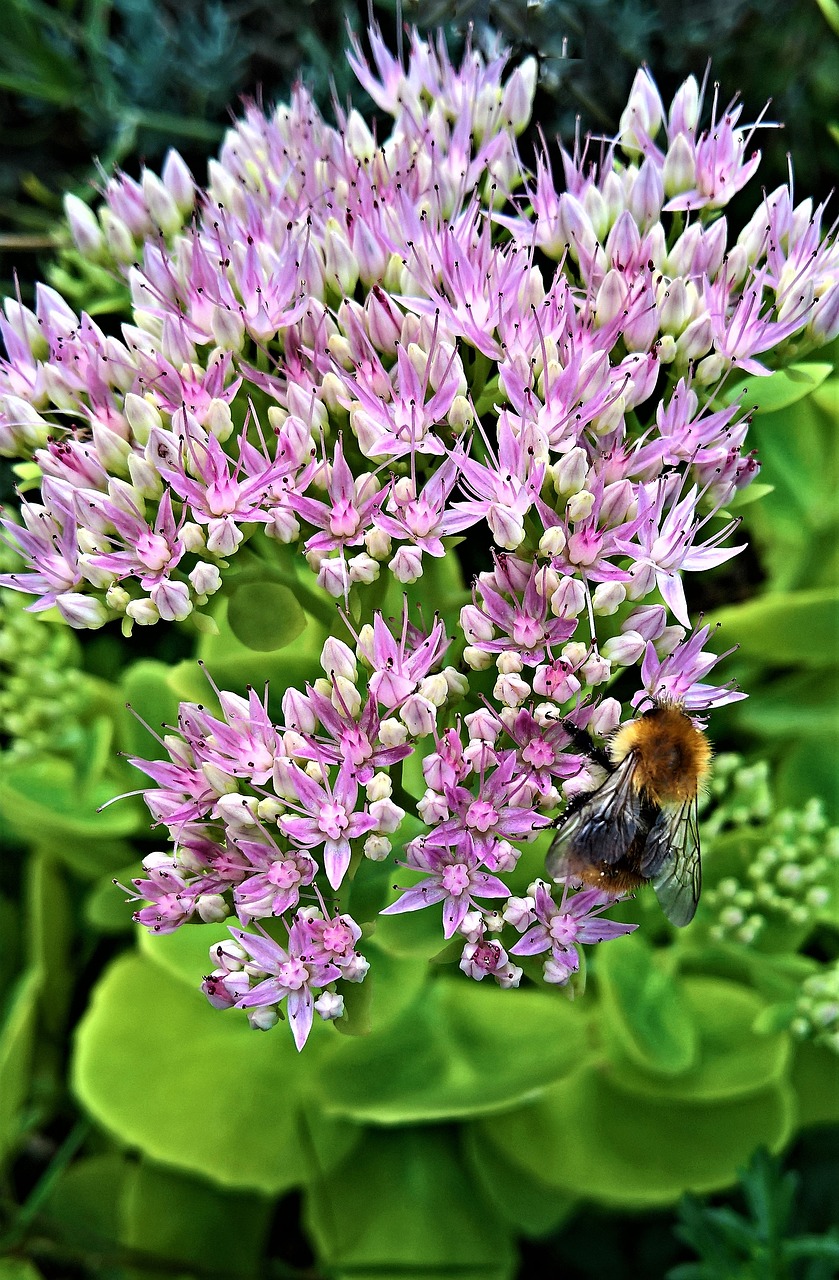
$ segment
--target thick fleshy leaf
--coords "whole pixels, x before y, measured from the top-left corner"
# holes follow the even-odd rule
[[[690,1068],[696,1057],[696,1033],[690,1010],[686,1007],[677,981],[665,968],[666,960],[649,946],[638,932],[613,942],[598,950],[596,971],[601,995],[600,1024],[605,1041],[611,1052],[658,1076],[677,1076]]]
[[[789,1058],[789,1037],[784,1033],[758,1034],[752,1026],[765,1007],[764,1002],[752,991],[736,983],[717,978],[695,977],[680,981],[676,990],[695,1038],[694,1058],[681,1072],[664,1075],[646,1068],[635,1059],[614,1052],[607,1076],[621,1090],[661,1099],[669,1098],[690,1101],[724,1100],[755,1093],[780,1082],[785,1076]]]
[[[839,1056],[828,1048],[804,1041],[796,1046],[790,1075],[798,1100],[799,1113],[797,1122],[803,1126],[822,1124],[839,1124]]]
[[[736,1100],[701,1103],[690,1103],[626,1094],[595,1070],[585,1068],[554,1087],[536,1102],[478,1125],[485,1141],[511,1162],[566,1193],[617,1207],[635,1208],[673,1203],[684,1191],[707,1192],[734,1184],[740,1167],[759,1143],[777,1151],[790,1136],[795,1119],[794,1099],[788,1087],[778,1085]]]
[[[502,1280],[513,1275],[515,1257],[510,1234],[465,1169],[452,1131],[433,1128],[407,1128],[390,1131],[368,1131],[364,1141],[346,1162],[313,1183],[306,1196],[305,1216],[307,1227],[324,1268],[334,1275],[375,1276],[391,1280],[433,1275],[438,1280]]]
[[[576,1197],[561,1192],[518,1164],[513,1164],[498,1149],[487,1142],[481,1124],[466,1123],[462,1128],[462,1146],[471,1174],[498,1215],[518,1232],[531,1236],[540,1236],[555,1232],[573,1213],[578,1201]]]
[[[132,912],[136,909],[134,904],[126,901],[126,894],[114,883],[114,879],[127,886],[130,879],[138,874],[139,863],[136,857],[132,862],[118,869],[111,875],[105,876],[97,882],[86,897],[84,905],[84,916],[88,924],[98,932],[112,934],[132,931],[134,927],[132,920]]]
[[[42,1280],[42,1273],[30,1262],[24,1259],[8,1258],[0,1258],[0,1280]]]
[[[0,1032],[0,1078],[2,1085],[0,1092],[0,1167],[17,1144],[23,1130],[22,1113],[29,1093],[34,1039],[38,1014],[38,1003],[43,984],[43,975],[40,969],[33,967],[20,976],[5,1007],[5,1016]]]
[[[200,985],[203,977],[215,965],[210,962],[209,949],[217,942],[230,940],[230,931],[225,923],[207,924],[197,922],[187,924],[169,934],[156,934],[143,927],[137,927],[137,937],[140,953],[195,991]],[[236,924],[235,918],[231,918],[231,924]]]
[[[169,683],[170,666],[166,663],[151,659],[143,659],[131,665],[124,673],[121,680],[121,690],[131,710],[125,707],[122,732],[128,754],[148,758],[166,758],[165,750],[144,725],[163,737],[166,731],[165,726],[177,726],[179,700]]]
[[[155,1256],[172,1272],[181,1268],[228,1277],[251,1277],[260,1274],[265,1241],[274,1207],[271,1200],[251,1193],[224,1192],[206,1183],[144,1161],[133,1165],[126,1182],[122,1199],[122,1241],[125,1246]],[[234,1224],[235,1230],[226,1229],[225,1224]]]
[[[839,704],[839,673],[829,670],[820,670],[816,672],[807,671],[773,678],[771,683],[761,688],[759,697],[751,697],[736,706],[737,724],[750,732],[765,737],[781,737],[785,742],[799,737],[828,736],[833,733],[836,723],[836,708]]]
[[[119,1243],[121,1231],[121,1202],[125,1184],[136,1162],[121,1154],[113,1153],[77,1159],[65,1169],[51,1189],[42,1209],[42,1217],[49,1225],[50,1234],[62,1244],[95,1252],[102,1250],[111,1250]]]
[[[30,964],[42,974],[41,1012],[45,1028],[53,1035],[60,1036],[64,1028],[73,982],[73,970],[70,960],[70,949],[73,930],[68,887],[60,866],[54,861],[42,855],[33,855],[29,863],[27,879],[27,933]]]
[[[150,1158],[225,1186],[249,1188],[273,1195],[300,1184],[343,1157],[358,1135],[351,1126],[322,1121],[313,1107],[309,1085],[320,1049],[318,1031],[324,1040],[335,1034],[318,1022],[304,1054],[299,1056],[284,1025],[265,1035],[250,1030],[243,1013],[214,1011],[200,992],[187,990],[183,982],[141,956],[128,955],[115,962],[101,979],[77,1031],[72,1069],[73,1091],[95,1120],[126,1144],[137,1147]]]
[[[759,415],[778,412],[813,394],[831,374],[833,366],[825,361],[792,365],[785,369],[776,371],[767,377],[751,378],[726,390],[724,401],[729,404],[739,399],[745,409],[752,410]]]
[[[227,619],[234,636],[249,649],[266,652],[282,649],[296,640],[307,627],[306,614],[291,589],[275,582],[256,580],[237,585],[228,599]]]
[[[789,745],[780,761],[774,781],[775,802],[780,807],[802,808],[813,795],[820,795],[824,802],[827,815],[832,823],[839,822],[839,790],[837,786],[836,753],[837,740],[835,731],[823,734],[814,734]]]
[[[97,868],[102,872],[110,865],[108,848],[105,842],[133,833],[139,825],[141,810],[136,801],[126,800],[97,813],[97,808],[114,797],[115,783],[103,780],[84,791],[80,791],[78,777],[69,762],[61,758],[41,757],[34,761],[4,767],[0,784],[0,810],[13,829],[25,839],[53,847],[70,865]],[[81,846],[78,857],[74,851],[75,846]]]
[[[775,593],[718,611],[710,621],[723,625],[725,635],[735,636],[740,648],[740,658],[756,661],[774,667],[826,668],[834,665],[839,637],[839,589],[829,588],[806,591]]]
[[[394,1023],[361,1039],[326,1047],[318,1078],[324,1105],[333,1113],[356,1120],[382,1124],[406,1124],[487,1114],[516,1104],[574,1069],[587,1056],[586,1014],[581,1006],[571,1004],[563,992],[509,991],[459,978],[439,978],[421,991],[419,999]]]
[[[835,447],[835,426],[839,409],[839,379],[833,377],[806,399],[779,413],[755,417],[749,428],[750,445],[756,448],[761,464],[760,482],[771,484],[775,490],[748,512],[748,524],[773,590],[835,585],[837,561],[837,513],[835,497],[839,475],[839,460]]]

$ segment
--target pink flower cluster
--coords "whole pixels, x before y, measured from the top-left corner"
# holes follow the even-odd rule
[[[701,129],[702,95],[690,78],[666,112],[648,72],[639,72],[616,141],[591,160],[586,145],[562,156],[566,190],[557,191],[546,152],[529,172],[515,142],[529,115],[536,69],[526,62],[503,81],[504,59],[487,64],[472,50],[455,70],[444,49],[414,38],[406,70],[373,32],[374,73],[356,48],[351,60],[363,85],[395,123],[381,144],[354,111],[328,127],[302,88],[269,118],[253,107],[229,134],[201,192],[174,152],[158,175],[111,179],[98,217],[75,199],[67,207],[79,249],[124,271],[132,292],[132,321],[114,338],[42,286],[33,311],[8,298],[0,325],[8,353],[0,371],[0,453],[34,458],[42,473],[39,500],[22,502],[23,531],[12,532],[31,568],[5,580],[80,627],[182,620],[220,588],[227,563],[257,530],[284,543],[300,540],[320,585],[336,597],[377,577],[383,564],[403,583],[421,576],[424,556],[443,556],[446,538],[485,522],[498,549],[535,551],[544,533],[562,576],[581,582],[631,582],[634,599],[659,586],[684,624],[680,576],[733,553],[679,536],[684,522],[696,533],[756,470],[742,449],[747,423],[738,405],[710,410],[716,389],[733,368],[761,374],[839,332],[837,245],[821,237],[822,211],[783,188],[759,199],[754,216],[734,240],[721,209],[755,172],[738,106],[713,110],[710,127]]]
[[[355,649],[333,638],[323,651],[324,679],[285,694],[282,724],[272,723],[265,700],[219,692],[223,718],[185,703],[165,762],[137,762],[156,783],[146,801],[174,838],[174,853],[153,855],[136,887],[139,921],[161,931],[234,913],[259,933],[234,931],[205,987],[215,1003],[249,1008],[255,1025],[268,1026],[284,999],[301,1044],[313,1015],[339,1016],[339,981],[363,977],[356,924],[326,908],[362,858],[383,859],[413,802],[427,829],[406,844],[405,865],[415,875],[390,912],[441,904],[445,937],[464,936],[463,971],[514,986],[521,975],[495,934],[507,924],[526,932],[508,954],[551,953],[544,976],[555,983],[573,972],[573,944],[626,930],[601,920],[602,894],[551,899],[543,885],[515,900],[504,878],[565,798],[592,785],[588,761],[572,751],[564,718],[602,739],[620,723],[622,705],[602,692],[622,669],[638,667],[642,697],[666,696],[697,712],[742,696],[704,680],[718,660],[691,621],[683,581],[736,555],[726,507],[758,469],[745,447],[748,417],[726,385],[745,373],[762,376],[839,335],[839,249],[822,231],[823,208],[793,201],[791,185],[759,196],[753,217],[736,233],[723,210],[752,177],[759,161],[738,104],[713,105],[703,126],[703,91],[689,78],[666,111],[649,73],[639,71],[614,142],[560,150],[564,181],[558,188],[547,148],[528,167],[516,142],[529,117],[537,69],[467,52],[460,67],[415,34],[404,66],[372,30],[373,69],[356,44],[350,60],[364,88],[394,124],[381,140],[353,110],[328,126],[302,88],[268,117],[254,105],[229,133],[201,191],[174,152],[160,173],[111,179],[98,214],[70,198],[67,213],[80,252],[123,273],[131,292],[131,318],[117,338],[40,286],[33,311],[8,298],[0,325],[8,354],[0,369],[0,454],[35,459],[41,491],[6,528],[29,567],[2,579],[80,628],[183,621],[234,582],[238,566],[277,543],[300,544],[318,592],[358,603],[363,615]],[[406,584],[480,527],[490,550],[461,616],[453,666],[441,666],[450,641],[438,619],[425,631],[377,615],[365,589],[384,571]],[[419,751],[427,792],[416,802],[399,785],[403,759]],[[469,682],[494,665],[491,697],[470,696]],[[267,931],[270,917],[286,921],[282,946]]]

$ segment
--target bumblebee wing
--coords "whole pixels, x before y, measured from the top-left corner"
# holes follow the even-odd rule
[[[642,871],[651,881],[663,911],[672,924],[680,927],[688,924],[694,916],[700,895],[701,883],[700,846],[696,797],[677,809],[662,810],[651,827],[646,841],[642,863]]]
[[[546,866],[547,873],[554,879],[574,872],[573,862],[593,860],[603,863],[615,863],[623,857],[641,827],[641,799],[632,781],[637,761],[631,752],[593,793],[583,798],[562,822],[548,852]]]

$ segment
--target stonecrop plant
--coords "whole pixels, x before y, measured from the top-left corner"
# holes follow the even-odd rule
[[[245,1010],[252,1026],[266,1030],[285,1015],[301,1049],[314,1021],[341,1018],[348,985],[365,979],[364,936],[348,907],[352,883],[368,863],[388,862],[397,891],[384,913],[435,912],[466,976],[513,987],[530,978],[573,987],[582,945],[607,941],[637,927],[607,918],[613,895],[536,880],[521,895],[509,883],[523,852],[598,775],[575,729],[599,743],[651,701],[673,701],[697,718],[745,695],[717,679],[708,626],[691,614],[684,582],[733,558],[738,496],[759,470],[747,441],[751,389],[761,379],[839,335],[839,250],[822,231],[823,207],[795,201],[792,184],[756,194],[752,216],[734,227],[724,211],[755,175],[760,157],[741,105],[688,78],[666,109],[648,71],[639,70],[615,140],[580,140],[561,152],[562,183],[547,148],[523,157],[516,142],[529,120],[537,68],[467,51],[456,68],[443,45],[413,35],[404,65],[371,30],[372,68],[357,43],[349,57],[360,83],[393,127],[380,138],[355,111],[336,107],[337,127],[327,125],[303,88],[269,115],[254,105],[228,134],[202,189],[173,151],[158,174],[110,178],[97,213],[70,197],[66,206],[77,249],[92,263],[120,272],[130,288],[132,317],[117,337],[40,285],[34,310],[7,298],[0,389],[0,453],[23,460],[22,525],[8,520],[5,533],[29,564],[1,580],[78,628],[186,623],[212,631],[219,602],[248,588],[260,613],[259,584],[276,577],[326,632],[317,680],[285,689],[274,711],[267,692],[214,689],[217,707],[184,701],[157,760],[133,760],[152,781],[144,800],[170,846],[147,857],[131,891],[138,921],[155,932],[235,917],[229,940],[213,946],[204,989],[213,1006]],[[453,627],[422,596],[423,575],[464,540],[479,573]]]

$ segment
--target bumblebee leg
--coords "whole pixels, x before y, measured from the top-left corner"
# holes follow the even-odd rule
[[[579,753],[587,756],[592,762],[597,764],[609,772],[614,771],[614,765],[606,751],[594,743],[589,733],[585,730],[580,728],[568,719],[564,718],[558,722],[569,735],[573,746]]]

